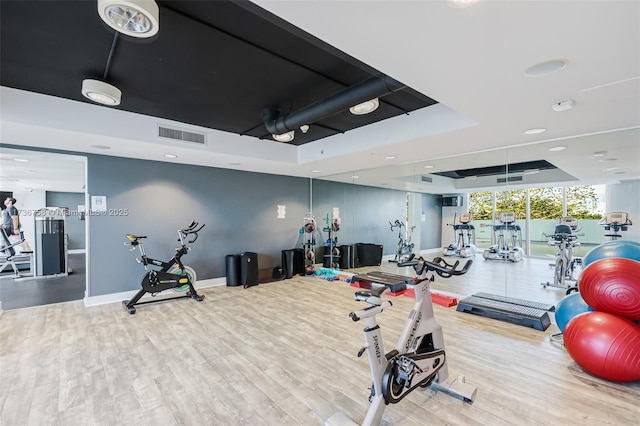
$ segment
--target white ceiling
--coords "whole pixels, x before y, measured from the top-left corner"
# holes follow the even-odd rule
[[[257,4],[401,82],[439,101],[438,105],[298,147],[143,116],[99,106],[5,88],[0,88],[1,143],[247,170],[251,171],[351,181],[352,172],[357,171],[357,183],[436,193],[474,187],[482,182],[435,182],[430,185],[415,182],[423,174],[433,171],[486,166],[518,161],[547,159],[581,183],[607,183],[640,178],[640,1],[482,1],[466,9],[450,8],[444,1],[257,1]],[[207,133],[206,147],[161,142],[155,135],[159,123]],[[557,73],[538,77],[526,77],[523,70],[541,61],[564,58],[569,64]],[[35,164],[21,164],[17,170],[0,161],[2,179],[13,179],[18,172],[26,182],[25,170],[35,170]],[[555,113],[550,105],[566,99],[575,100],[575,109]],[[548,131],[538,135],[523,135],[524,130],[543,127]],[[605,164],[591,154],[602,149],[608,151]],[[551,145],[568,146],[563,152],[549,152]],[[165,152],[179,157],[166,160]],[[549,181],[558,182],[565,180],[556,176]],[[434,169],[423,169],[426,164],[434,165]]]

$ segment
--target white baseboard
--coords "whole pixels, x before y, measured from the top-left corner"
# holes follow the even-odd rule
[[[120,303],[124,300],[130,300],[139,290],[133,290],[124,292],[114,293],[104,295],[85,297],[84,300],[84,304],[86,307],[90,307],[113,303]],[[197,281],[195,286],[196,290],[216,286],[226,285],[226,277],[218,278]],[[152,298],[153,297],[147,294],[140,299],[144,301]],[[170,294],[170,290],[160,293],[162,294]]]

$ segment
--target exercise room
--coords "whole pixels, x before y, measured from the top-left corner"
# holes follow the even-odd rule
[[[3,200],[0,276],[0,424],[306,425],[636,425],[640,386],[640,2],[392,1],[332,2],[93,0],[0,3],[0,191]]]

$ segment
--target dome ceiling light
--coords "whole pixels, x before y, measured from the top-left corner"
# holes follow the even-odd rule
[[[116,87],[102,81],[90,79],[85,79],[82,83],[82,94],[87,98],[97,103],[109,106],[115,106],[120,104],[121,100],[121,91]]]
[[[98,14],[105,23],[115,30],[126,35],[138,38],[148,38],[157,34],[159,29],[159,11],[158,6],[154,0],[98,0]]]

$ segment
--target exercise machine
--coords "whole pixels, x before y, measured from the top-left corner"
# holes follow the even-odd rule
[[[610,238],[612,242],[618,239],[623,237],[619,232],[622,231],[627,231],[628,227],[632,225],[632,223],[628,216],[628,212],[607,212],[603,217],[598,223],[598,224],[602,226],[605,231],[605,237]]]
[[[496,243],[483,251],[483,256],[485,260],[495,260],[515,262],[522,260],[525,251],[521,248],[522,244],[522,236],[521,227],[516,224],[516,212],[503,212],[499,214],[499,220],[500,224],[493,225],[493,229]]]
[[[555,266],[553,283],[547,282],[540,283],[544,288],[551,287],[563,288],[567,290],[566,294],[577,291],[576,280],[574,276],[578,265],[582,264],[582,258],[573,258],[573,248],[580,246],[576,233],[581,229],[576,218],[568,217],[562,217],[555,226],[553,234],[549,234],[543,233],[543,236],[549,238],[548,245],[557,247],[558,251],[556,257],[555,263],[550,266]]]
[[[326,249],[328,253],[324,255],[324,261],[323,266],[327,268],[331,268],[340,269],[340,251],[338,247],[338,238],[336,234],[340,230],[341,220],[339,217],[334,217],[330,219],[328,214],[327,214],[323,231],[328,233],[328,238],[326,241]]]
[[[30,276],[34,276],[33,261],[33,251],[16,251],[15,247],[22,245],[25,241],[24,232],[20,231],[18,241],[12,243],[7,233],[5,228],[0,228],[1,237],[0,248],[0,273],[4,272],[9,266],[12,270],[14,275],[4,275],[0,278],[20,278],[27,275],[20,274],[18,264],[28,262],[30,267]]]
[[[413,231],[416,226],[411,226],[409,232],[406,228],[404,223],[396,219],[394,223],[389,222],[392,233],[394,228],[398,228],[398,237],[399,239],[395,256],[393,260],[388,260],[391,262],[400,262],[411,261],[416,255],[413,253],[414,245],[411,241]]]
[[[470,224],[472,217],[470,213],[462,213],[460,216],[458,225],[456,222],[457,211],[454,215],[454,219],[452,224],[447,224],[448,226],[452,226],[454,231],[454,243],[450,245],[443,251],[443,255],[448,256],[456,256],[464,258],[475,256],[477,250],[476,246],[475,227]]]
[[[131,300],[126,300],[121,303],[129,314],[135,314],[136,310],[135,306],[144,304],[183,298],[191,298],[199,302],[203,300],[204,296],[197,293],[194,287],[197,278],[194,270],[190,267],[183,264],[181,258],[191,250],[186,244],[192,244],[198,239],[198,233],[204,226],[193,220],[187,227],[177,230],[180,246],[175,249],[176,253],[170,260],[166,262],[150,258],[146,255],[142,241],[146,236],[126,234],[128,241],[123,244],[131,246],[131,251],[140,250],[141,259],[136,259],[137,263],[142,263],[147,273],[142,277],[141,288]],[[140,302],[140,298],[148,293],[154,296],[165,290],[172,290],[186,293],[180,296]],[[150,270],[150,265],[159,268]],[[188,237],[192,236],[191,240],[187,241]]]
[[[352,312],[349,315],[353,321],[365,321],[364,335],[366,344],[358,353],[359,358],[367,351],[373,381],[369,398],[370,405],[362,424],[367,426],[380,424],[384,409],[389,404],[398,403],[413,390],[430,388],[435,391],[441,391],[470,403],[474,401],[478,389],[466,383],[464,377],[449,377],[442,330],[434,316],[429,286],[435,276],[432,272],[444,278],[465,274],[474,261],[468,260],[462,269],[457,269],[459,261],[451,265],[439,257],[430,262],[420,258],[408,262],[398,263],[398,267],[413,266],[416,276],[414,280],[415,302],[395,348],[387,354],[384,350],[382,333],[375,317],[393,304],[389,301],[384,301],[384,294],[390,291],[388,287],[380,287],[369,290],[360,290],[355,293],[355,300],[365,302],[371,305],[361,310]],[[339,411],[324,422],[325,426],[351,425],[357,424]]]
[[[315,251],[317,242],[316,237],[318,235],[316,219],[310,214],[306,214],[304,218],[304,224],[300,231],[303,236],[303,242],[302,244],[304,253],[305,275],[314,275],[315,255]]]

